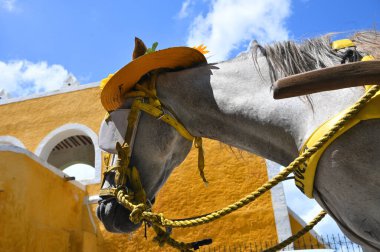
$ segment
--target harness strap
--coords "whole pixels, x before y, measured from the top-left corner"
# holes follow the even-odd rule
[[[198,150],[198,167],[199,173],[201,177],[205,184],[209,183],[205,177],[204,170],[204,153],[202,141],[202,137],[196,137],[192,136],[184,126],[175,118],[170,115],[165,113],[163,109],[161,108],[161,104],[156,96],[156,92],[154,88],[154,91],[150,92],[149,97],[154,96],[151,98],[149,98],[149,103],[145,103],[141,100],[135,100],[132,106],[133,106],[151,115],[159,120],[163,121],[170,125],[174,128],[185,138],[190,141],[194,141],[194,145]],[[139,89],[144,90],[144,86],[138,85]],[[155,79],[153,74],[153,81],[155,84]]]
[[[205,176],[204,171],[204,152],[202,142],[202,138],[200,137],[195,137],[194,140],[194,145],[198,150],[198,169],[201,177],[203,181],[207,186],[208,182]]]
[[[129,186],[130,190],[128,190],[128,197],[135,202],[139,203],[143,202],[145,203],[146,199],[145,192],[141,185],[140,178],[137,169],[129,166],[131,153],[132,151],[134,140],[137,130],[137,126],[139,121],[140,111],[134,104],[140,101],[139,98],[136,98],[133,103],[128,118],[128,123],[127,130],[125,136],[123,146],[118,141],[116,144],[116,149],[118,153],[117,158],[115,165],[110,165],[107,166],[103,176],[102,187],[104,185],[107,173],[114,172],[115,174],[114,181],[117,188],[100,188],[100,196],[105,196],[116,197],[116,190],[120,188],[124,188]],[[109,156],[106,156],[109,164],[110,158]],[[138,197],[135,197],[134,193],[138,195]],[[137,179],[140,182],[136,182]]]
[[[147,113],[160,120],[165,122],[173,127],[185,138],[190,141],[193,141],[194,137],[187,131],[185,127],[174,118],[168,114],[167,114],[162,110],[150,104],[144,103],[140,100],[136,100],[134,104],[135,107]]]

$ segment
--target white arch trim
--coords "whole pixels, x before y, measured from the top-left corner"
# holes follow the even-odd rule
[[[5,136],[0,136],[0,144],[9,144],[20,147],[26,149],[24,144],[18,139],[17,138],[12,136],[7,135]]]
[[[35,154],[45,161],[47,160],[52,149],[59,143],[63,140],[69,137],[76,135],[85,135],[91,138],[94,145],[95,157],[95,177],[93,180],[89,180],[83,181],[87,184],[100,182],[101,166],[101,151],[99,147],[97,134],[90,128],[82,124],[70,123],[71,124],[66,124],[59,127],[50,132],[40,143],[36,149]]]

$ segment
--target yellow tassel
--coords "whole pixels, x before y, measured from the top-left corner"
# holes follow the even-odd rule
[[[205,184],[206,185],[208,185],[208,181],[207,180],[204,173],[204,154],[202,142],[202,138],[200,137],[195,137],[194,140],[194,145],[198,150],[198,169],[201,177]]]

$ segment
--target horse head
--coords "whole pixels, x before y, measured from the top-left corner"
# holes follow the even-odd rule
[[[168,177],[172,170],[182,162],[190,150],[192,143],[183,137],[171,126],[149,115],[142,113],[140,117],[131,155],[130,160],[130,167],[136,167],[141,177],[141,182],[146,194],[147,204],[153,204],[156,194]],[[140,224],[133,224],[128,218],[130,211],[120,205],[114,197],[103,197],[98,206],[97,211],[98,218],[101,220],[108,231],[117,232],[129,232],[135,230]],[[105,150],[112,153],[117,153],[115,149],[106,147],[116,146],[117,142],[122,143],[124,138],[104,138],[108,133],[122,131],[120,135],[124,136],[127,125],[118,125],[119,122],[126,122],[130,111],[131,101],[127,101],[123,107],[111,113],[110,118],[103,121],[103,135],[101,134],[101,139],[110,139],[109,143],[100,143]],[[110,172],[106,176],[103,188],[107,188],[116,187],[115,182],[115,172]]]
[[[124,189],[135,204],[143,204],[149,208],[154,203],[156,194],[166,181],[173,169],[184,160],[191,148],[194,137],[184,128],[170,109],[161,104],[156,95],[155,86],[155,80],[158,73],[152,74],[151,69],[142,71],[137,84],[133,83],[123,95],[119,104],[116,109],[108,109],[108,102],[105,107],[110,112],[102,124],[100,132],[100,147],[109,154],[101,191],[101,199],[98,204],[97,215],[109,232],[131,232],[139,227],[142,223],[133,223],[129,218],[131,211],[119,204],[115,192]],[[149,50],[140,39],[136,39],[132,65]],[[119,75],[120,71],[108,80],[102,92],[110,92],[106,90]],[[161,59],[159,52],[152,61]],[[117,94],[120,89],[119,83],[115,89]],[[205,58],[202,54],[201,61]],[[164,63],[163,67],[169,67]],[[112,95],[116,92],[111,90]],[[146,66],[150,63],[142,65]]]

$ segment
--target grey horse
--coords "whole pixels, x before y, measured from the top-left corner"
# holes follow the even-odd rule
[[[339,64],[345,55],[343,51],[335,51],[331,49],[329,36],[325,36],[298,43],[288,41],[265,46],[252,42],[250,48],[233,59],[228,61],[204,65],[188,69],[160,74],[157,80],[157,94],[162,103],[172,111],[193,136],[211,138],[252,153],[286,166],[297,157],[300,149],[306,140],[319,125],[354,103],[364,94],[364,87],[357,87],[314,94],[307,96],[274,101],[271,86],[275,80],[282,77]],[[322,156],[318,165],[315,179],[313,195],[317,201],[335,220],[344,233],[352,240],[362,245],[366,251],[380,251],[380,119],[374,119],[359,123],[329,146]],[[148,200],[154,202],[155,196],[175,167],[185,159],[192,146],[191,142],[185,139],[172,127],[142,112],[136,136],[131,160],[131,164],[138,167]],[[97,215],[109,232],[130,232],[139,227],[128,220],[129,211],[125,209],[112,198],[106,198],[98,202]],[[380,34],[373,32],[361,32],[354,35],[360,53],[380,53]],[[127,100],[120,112],[127,116],[131,100]],[[114,184],[112,173],[106,179],[105,188]],[[114,141],[103,139],[113,145]]]

